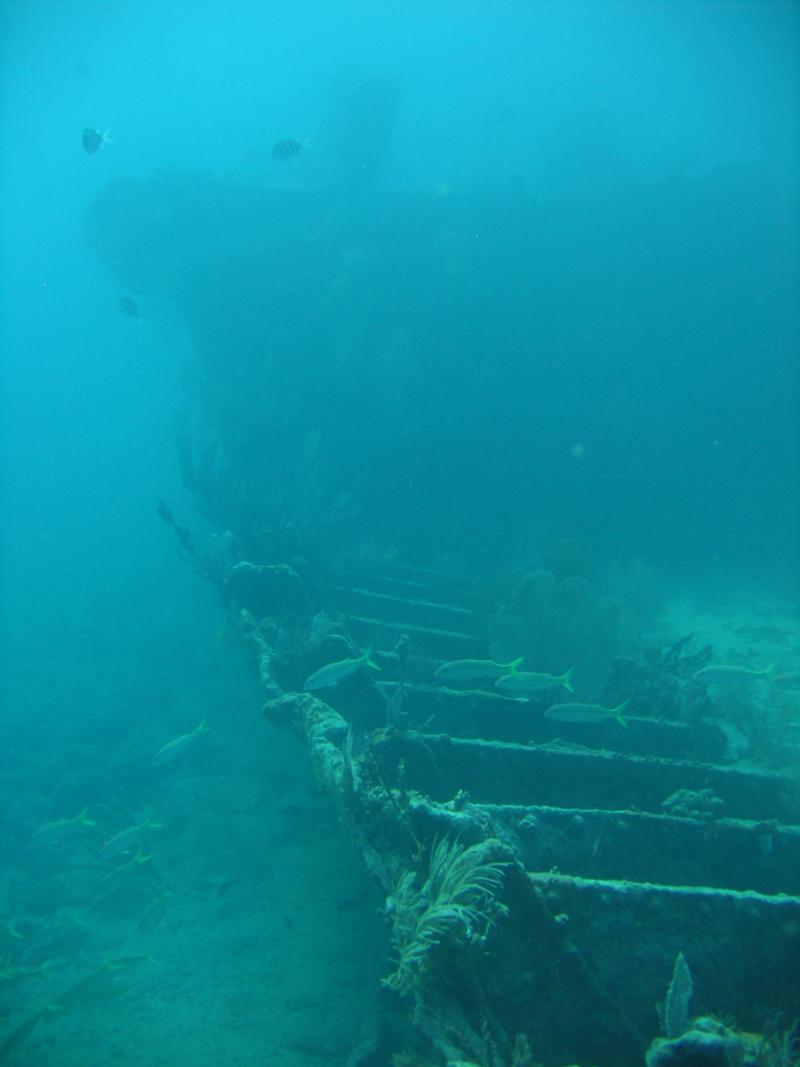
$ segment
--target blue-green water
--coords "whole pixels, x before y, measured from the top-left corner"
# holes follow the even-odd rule
[[[800,668],[799,218],[800,20],[796,3],[249,3],[7,0],[0,11],[2,153],[0,283],[0,657],[0,1061],[26,1065],[383,1063],[413,1042],[399,1029],[378,1042],[390,946],[382,899],[334,805],[318,790],[300,741],[264,722],[252,648],[230,620],[251,601],[229,594],[226,571],[238,561],[299,566],[309,597],[308,612],[268,605],[266,635],[290,660],[341,605],[328,601],[347,574],[429,567],[470,603],[484,653],[507,658],[547,644],[500,618],[526,570],[588,581],[591,603],[622,603],[624,611],[590,654],[567,639],[526,669],[564,672],[576,658],[585,701],[648,700],[613,659],[641,657],[689,634],[718,661],[788,674]],[[798,775],[796,690],[758,688],[737,704],[714,699],[708,716],[729,730],[722,759]],[[115,832],[153,820],[119,855],[135,867],[119,874],[101,850]],[[206,719],[209,727],[165,766],[152,766],[154,753]],[[32,833],[87,809],[92,826],[44,832],[44,848],[31,845]],[[187,552],[156,513],[161,500],[191,537]],[[281,682],[295,688],[320,663],[292,663]],[[80,141],[85,129],[110,130],[110,142],[88,153]],[[356,640],[390,651],[378,629]]]

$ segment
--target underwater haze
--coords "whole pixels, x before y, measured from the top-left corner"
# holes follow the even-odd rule
[[[368,832],[346,804],[364,781],[400,813],[407,783],[382,772],[374,745],[395,740],[391,685],[419,706],[415,737],[427,731],[487,740],[486,724],[452,725],[430,695],[437,678],[477,679],[497,702],[493,673],[439,672],[444,662],[526,662],[493,739],[525,745],[559,739],[651,758],[677,754],[614,736],[625,716],[672,720],[697,740],[680,758],[785,775],[796,791],[800,764],[800,7],[789,0],[282,2],[246,0],[8,0],[0,6],[0,294],[0,1064],[18,1067],[183,1064],[407,1066],[446,1062],[428,1013],[409,1021],[409,984],[390,973],[399,938]],[[331,714],[341,795],[332,799],[301,715],[260,714],[263,700],[309,700],[318,671]],[[565,1045],[541,1023],[531,1028],[532,1061],[498,1043],[497,1064],[613,1063],[603,1041]],[[390,758],[411,769],[410,789],[435,804],[445,773],[428,780],[401,746]],[[575,705],[540,698],[574,668]],[[537,717],[530,734],[513,732],[521,700]],[[720,679],[728,667],[743,687],[732,701]],[[800,822],[791,809],[751,815]]]

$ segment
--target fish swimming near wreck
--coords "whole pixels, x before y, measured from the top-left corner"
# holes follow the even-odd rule
[[[282,162],[287,161],[296,157],[309,147],[308,139],[300,140],[294,138],[279,139],[273,146],[272,151],[272,158],[277,161]]]
[[[303,689],[308,692],[337,685],[340,681],[356,672],[363,666],[379,671],[381,668],[371,659],[372,649],[368,648],[360,657],[349,658],[327,664],[308,676],[303,685]]]
[[[94,154],[105,144],[113,143],[110,138],[110,130],[101,131],[91,128],[84,128],[82,136],[82,145],[86,154]]]
[[[562,676],[555,676],[548,673],[522,672],[514,670],[496,680],[495,686],[502,691],[510,694],[529,695],[544,692],[550,689],[560,687],[574,693],[570,678],[573,668],[572,666]]]
[[[121,313],[127,317],[137,319],[141,316],[137,303],[130,296],[124,295],[117,299],[117,306]]]
[[[105,841],[101,853],[103,859],[107,860],[128,850],[150,831],[160,829],[163,825],[155,820],[148,818],[140,823],[128,826],[114,834]]]
[[[524,657],[520,657],[508,663],[500,663],[490,659],[463,659],[442,663],[435,672],[436,677],[444,681],[495,680],[513,671],[523,663]]]
[[[71,837],[95,830],[97,823],[88,816],[88,806],[75,817],[61,819],[46,823],[33,832],[29,840],[31,847],[48,846],[60,843]]]
[[[622,714],[630,700],[626,700],[613,708],[609,708],[599,705],[577,702],[562,703],[553,705],[544,712],[544,718],[561,722],[596,723],[612,718],[627,729],[628,724]]]
[[[113,867],[104,874],[92,889],[90,898],[94,902],[108,898],[129,887],[132,879],[145,869],[152,874],[152,855],[146,855],[138,850],[135,855],[128,861]]]
[[[165,744],[152,757],[151,764],[155,767],[161,766],[171,762],[180,755],[201,735],[209,731],[204,718],[194,730],[189,733],[178,736]]]
[[[693,676],[693,680],[705,684],[717,685],[732,684],[761,679],[772,682],[776,676],[776,667],[775,663],[761,670],[751,669],[740,665],[710,664],[696,672]]]

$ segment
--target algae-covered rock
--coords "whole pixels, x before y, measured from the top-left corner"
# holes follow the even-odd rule
[[[646,1067],[747,1067],[755,1062],[748,1054],[748,1047],[742,1037],[712,1017],[703,1017],[695,1020],[689,1030],[676,1039],[657,1038],[651,1045],[646,1055]]]

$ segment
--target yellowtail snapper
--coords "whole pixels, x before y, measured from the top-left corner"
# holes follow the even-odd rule
[[[30,842],[31,846],[52,845],[61,842],[68,838],[96,828],[98,823],[88,817],[88,806],[76,816],[72,818],[55,820],[44,824],[31,835]]]
[[[160,923],[163,918],[170,900],[175,896],[174,891],[166,887],[162,886],[160,895],[149,903],[145,909],[138,923],[138,929],[142,932],[149,932],[155,929]]]
[[[495,686],[504,692],[515,694],[528,695],[543,692],[560,686],[570,692],[574,692],[570,679],[573,667],[560,676],[555,676],[547,673],[521,672],[514,670],[496,680]]]
[[[110,897],[124,888],[128,888],[132,879],[142,872],[146,868],[149,873],[153,874],[152,867],[145,867],[152,862],[152,856],[138,852],[128,861],[111,869],[97,882],[90,895],[93,901]]]
[[[743,666],[720,664],[710,664],[695,673],[692,679],[703,684],[721,685],[760,679],[771,681],[775,678],[776,667],[775,663],[761,670],[750,669]]]
[[[151,762],[154,767],[161,766],[171,762],[180,755],[200,736],[209,730],[203,719],[193,731],[175,738],[163,745],[154,755]]]
[[[372,651],[370,647],[360,656],[356,658],[350,658],[328,664],[319,669],[306,678],[303,687],[305,691],[312,691],[337,685],[340,681],[358,671],[363,665],[375,670],[381,669],[371,658]]]
[[[435,673],[437,678],[448,681],[493,680],[500,678],[514,671],[523,663],[524,657],[520,657],[508,663],[500,663],[490,659],[466,659],[446,662],[440,665]]]
[[[598,705],[578,702],[555,704],[548,708],[544,713],[544,717],[551,720],[562,722],[597,723],[612,718],[627,729],[628,725],[622,714],[630,700],[626,700],[614,708],[608,708]]]
[[[13,967],[10,957],[6,956],[0,962],[0,983],[14,984],[25,979],[39,977],[49,978],[49,969],[57,962],[53,960],[46,960],[39,964]]]
[[[105,861],[127,850],[150,830],[159,830],[163,824],[151,819],[147,819],[142,822],[128,827],[118,832],[106,840],[103,846],[101,856]]]

